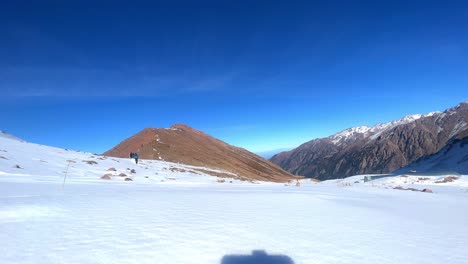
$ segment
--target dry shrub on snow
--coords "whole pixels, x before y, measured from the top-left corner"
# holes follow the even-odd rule
[[[107,180],[111,180],[112,178],[112,174],[106,174],[102,176],[101,179]]]
[[[342,187],[349,187],[353,185],[349,182],[341,182],[337,184],[339,185],[337,186]]]
[[[434,182],[436,183],[443,183],[452,182],[458,179],[460,177],[454,176],[446,176],[448,177],[444,177],[443,180],[439,181]]]

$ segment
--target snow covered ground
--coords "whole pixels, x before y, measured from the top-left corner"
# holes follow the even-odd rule
[[[143,161],[138,166],[129,159],[107,158],[91,154],[36,145],[5,137],[0,138],[0,263],[92,263],[249,264],[248,259],[256,259],[258,264],[289,264],[291,259],[295,264],[336,263],[466,263],[468,242],[468,181],[465,175],[451,182],[439,183],[443,176],[420,180],[423,176],[394,177],[363,183],[363,176],[318,183],[307,180],[301,181],[301,186],[270,183],[253,183],[228,179],[220,184],[217,178],[202,173],[195,167],[157,161]],[[395,190],[396,186],[431,188],[434,193]],[[264,255],[251,256],[254,250],[263,250],[277,262],[268,262]],[[124,181],[120,173],[128,174],[134,181]],[[99,178],[106,173],[112,173],[111,181]],[[70,164],[65,185],[63,181],[67,165]],[[98,162],[90,164],[82,160]],[[128,173],[133,168],[137,173]],[[106,171],[112,167],[117,171]]]

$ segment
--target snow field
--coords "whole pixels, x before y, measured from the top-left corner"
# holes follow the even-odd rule
[[[468,196],[466,175],[453,182],[434,183],[444,177],[429,177],[422,182],[418,176],[384,178],[364,183],[362,175],[344,179],[315,183],[309,180],[301,180],[301,186],[260,182],[256,184],[228,179],[223,184],[216,182],[217,178],[195,171],[196,167],[158,161],[144,161],[137,166],[129,159],[116,159],[37,145],[0,137],[0,155],[7,159],[0,159],[0,263],[104,263],[221,264],[222,257],[234,255],[250,256],[253,250],[264,250],[270,255],[289,256],[295,264],[396,263],[467,263],[468,230],[466,226],[468,219]],[[123,177],[113,176],[111,180],[99,179],[111,167],[116,168],[115,174],[135,168],[131,182],[124,182]],[[435,193],[427,193],[397,190],[392,188],[399,185],[423,187],[429,186]],[[70,165],[67,181],[63,186],[64,171],[68,160],[75,160]],[[91,160],[98,163],[90,165],[82,160]]]
[[[468,242],[468,232],[465,226],[468,216],[463,208],[468,208],[468,200],[456,196],[440,195],[363,187],[343,188],[318,184],[298,188],[275,184],[245,185],[159,185],[137,184],[127,185],[114,182],[107,184],[91,184],[73,183],[66,186],[64,191],[60,191],[60,184],[32,182],[26,183],[5,182],[1,184],[0,219],[1,263],[219,263],[223,256],[235,254],[249,255],[252,250],[265,250],[270,254],[288,255],[295,263],[464,263],[468,256],[465,249]]]

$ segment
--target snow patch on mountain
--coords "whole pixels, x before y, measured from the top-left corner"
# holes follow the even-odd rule
[[[450,137],[452,137],[456,135],[467,128],[468,126],[466,122],[462,121],[458,123],[457,122],[456,126],[455,126],[450,134]]]
[[[329,137],[329,138],[334,144],[338,144],[342,142],[344,142],[351,138],[353,138],[359,135],[364,135],[364,136],[372,130],[372,127],[364,126],[358,126],[360,127],[355,127],[344,130],[336,134]]]

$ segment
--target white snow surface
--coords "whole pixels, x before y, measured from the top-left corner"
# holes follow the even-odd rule
[[[231,259],[230,264],[245,264],[253,250],[263,250],[269,255],[288,256],[294,264],[373,263],[466,263],[468,240],[468,176],[461,176],[452,183],[434,183],[443,176],[420,180],[421,176],[396,176],[363,183],[363,175],[344,179],[315,183],[309,180],[301,180],[301,186],[260,182],[254,183],[226,179],[226,183],[217,183],[217,178],[198,172],[192,172],[196,167],[159,161],[143,160],[138,166],[129,159],[119,159],[32,144],[0,136],[0,188],[0,263],[114,263],[223,264],[222,259]],[[131,182],[123,181],[123,177],[113,176],[111,180],[100,180],[104,173],[127,173],[127,168],[136,170]],[[433,189],[434,193],[426,193],[392,189],[399,185]],[[265,258],[257,259],[256,264],[272,263]],[[64,172],[69,163],[67,181],[63,186]],[[116,168],[116,172],[105,171],[110,167]],[[91,165],[81,160],[98,162]],[[290,264],[278,261],[274,264]]]

